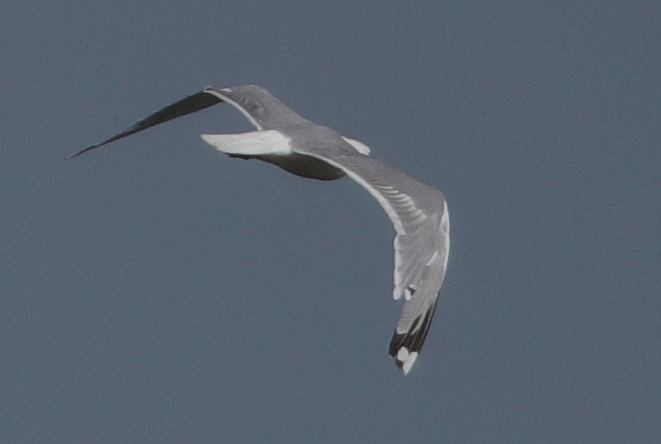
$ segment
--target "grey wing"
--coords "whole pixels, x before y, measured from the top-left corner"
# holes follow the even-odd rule
[[[394,285],[393,298],[398,299],[403,295],[406,302],[390,343],[389,351],[405,374],[409,371],[425,341],[435,312],[437,298],[445,275],[449,252],[449,215],[446,201],[441,191],[425,184],[398,170],[387,165],[380,161],[361,154],[305,153],[319,158],[342,170],[362,186],[379,201],[393,223],[396,233],[394,242],[395,256]]]
[[[102,142],[92,145],[67,157],[72,158],[115,141],[147,129],[151,127],[201,110],[222,102],[220,98],[205,90],[200,92],[190,95],[177,102],[167,106],[143,119],[120,133]]]

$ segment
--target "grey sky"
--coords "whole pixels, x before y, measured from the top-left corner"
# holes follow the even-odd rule
[[[661,436],[659,219],[661,215],[660,5],[651,1],[507,2],[332,3],[326,2],[118,2],[7,2],[0,17],[1,142],[0,191],[0,443],[293,443],[421,442],[485,443],[656,443]],[[386,351],[401,305],[392,301],[392,226],[374,199],[350,180],[326,183],[300,179],[268,165],[224,158],[199,139],[199,133],[241,131],[250,127],[234,108],[221,106],[145,132],[70,162],[64,156],[115,133],[160,107],[211,84],[218,87],[259,82],[303,116],[368,144],[374,156],[441,188],[449,200],[452,225],[452,252],[439,310],[423,352],[408,377],[400,375]]]

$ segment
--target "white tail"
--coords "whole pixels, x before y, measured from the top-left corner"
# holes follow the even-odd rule
[[[285,156],[291,153],[290,139],[278,131],[272,130],[266,130],[235,134],[204,134],[200,136],[204,141],[213,146],[218,150],[226,154],[250,156],[271,155],[280,155]]]

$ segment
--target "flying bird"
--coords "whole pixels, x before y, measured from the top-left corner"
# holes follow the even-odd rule
[[[74,157],[149,128],[223,102],[232,106],[244,115],[257,130],[232,134],[203,134],[201,139],[231,157],[263,160],[301,177],[322,180],[335,180],[347,175],[368,191],[381,205],[390,219],[396,232],[394,243],[395,256],[393,297],[396,301],[403,296],[405,302],[389,346],[389,353],[406,376],[410,371],[424,343],[434,316],[438,295],[446,273],[450,246],[448,205],[441,191],[414,178],[403,172],[369,156],[371,150],[361,142],[342,136],[330,128],[318,125],[298,115],[261,86],[251,84],[237,87],[216,89],[208,87],[160,110],[141,120],[124,131],[102,142],[92,145],[69,156]]]

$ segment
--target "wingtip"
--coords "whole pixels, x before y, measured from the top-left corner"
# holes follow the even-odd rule
[[[397,367],[401,369],[405,377],[409,373],[418,356],[418,352],[409,352],[405,347],[401,347],[397,353],[396,358],[396,363]]]
[[[87,147],[83,149],[73,153],[69,155],[65,158],[65,160],[69,160],[79,156],[84,153],[95,148],[96,146],[97,145],[92,145],[94,146]]]

